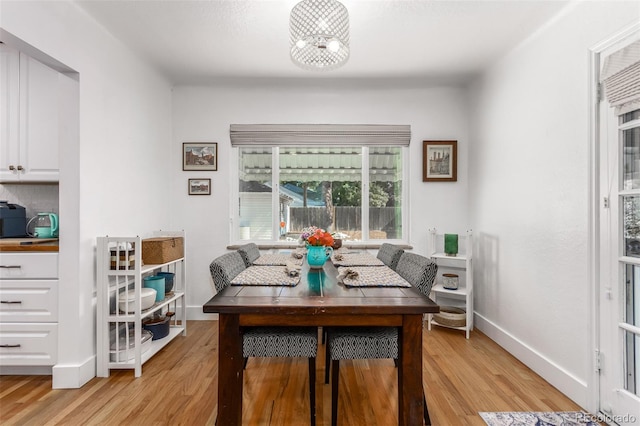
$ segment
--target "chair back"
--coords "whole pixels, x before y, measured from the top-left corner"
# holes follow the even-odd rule
[[[254,243],[247,243],[247,244],[240,246],[237,251],[240,253],[243,259],[246,266],[247,267],[251,266],[255,260],[257,260],[260,256],[260,252],[258,246]]]
[[[420,255],[413,253],[404,252],[401,256],[397,266],[396,272],[426,296],[429,297],[430,292],[436,277],[438,267],[436,263],[430,259]]]
[[[395,245],[388,243],[383,243],[380,248],[376,257],[380,260],[386,265],[392,269],[396,270],[399,260],[404,251],[403,249]]]
[[[211,275],[213,279],[213,284],[216,292],[219,292],[228,286],[235,277],[247,267],[240,253],[236,251],[227,253],[218,257],[211,262],[209,267]]]

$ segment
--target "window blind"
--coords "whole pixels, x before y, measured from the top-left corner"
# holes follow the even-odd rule
[[[236,147],[243,146],[339,146],[409,146],[411,135],[411,125],[340,124],[231,124],[230,129],[231,145]]]
[[[640,109],[640,40],[639,40],[613,53],[605,58],[602,69],[601,80],[604,84],[605,88],[606,97],[612,107],[616,107],[616,114],[621,115],[636,109]]]

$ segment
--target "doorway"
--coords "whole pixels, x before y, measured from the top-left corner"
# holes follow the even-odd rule
[[[626,79],[638,81],[639,72],[624,72],[630,68],[627,64],[619,65],[619,61],[640,53],[640,29],[636,29],[609,41],[596,53],[598,57],[596,75],[605,82],[597,92],[605,94],[599,97],[597,108],[597,132],[598,178],[596,202],[598,219],[597,254],[596,304],[597,308],[596,341],[597,352],[596,369],[598,373],[598,409],[605,421],[622,425],[634,425],[640,422],[640,343],[640,102],[626,102],[616,97],[619,81]],[[640,55],[637,66],[640,70]]]

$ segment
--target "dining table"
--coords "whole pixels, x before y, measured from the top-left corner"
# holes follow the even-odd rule
[[[300,281],[295,285],[231,285],[216,294],[203,305],[203,313],[217,313],[219,330],[218,359],[218,425],[233,426],[242,424],[243,365],[242,346],[242,327],[267,326],[316,326],[320,327],[349,326],[382,326],[399,327],[398,392],[398,425],[422,425],[424,407],[422,373],[422,332],[424,314],[439,313],[439,306],[414,287],[376,286],[345,286],[338,276],[339,270],[329,259],[321,269],[311,269],[305,260],[299,269]]]

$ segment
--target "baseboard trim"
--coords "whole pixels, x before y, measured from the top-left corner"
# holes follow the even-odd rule
[[[0,375],[52,375],[52,366],[0,366]]]
[[[198,305],[194,306],[187,306],[187,320],[218,320],[218,313],[211,314],[213,313],[204,313],[202,309],[202,305]]]
[[[82,387],[83,385],[96,376],[96,357],[92,356],[81,364],[58,364],[53,367],[52,372],[52,389],[73,389]]]
[[[552,385],[581,407],[587,407],[589,399],[589,391],[586,381],[581,380],[529,346],[493,322],[474,312],[474,325],[482,332]]]

